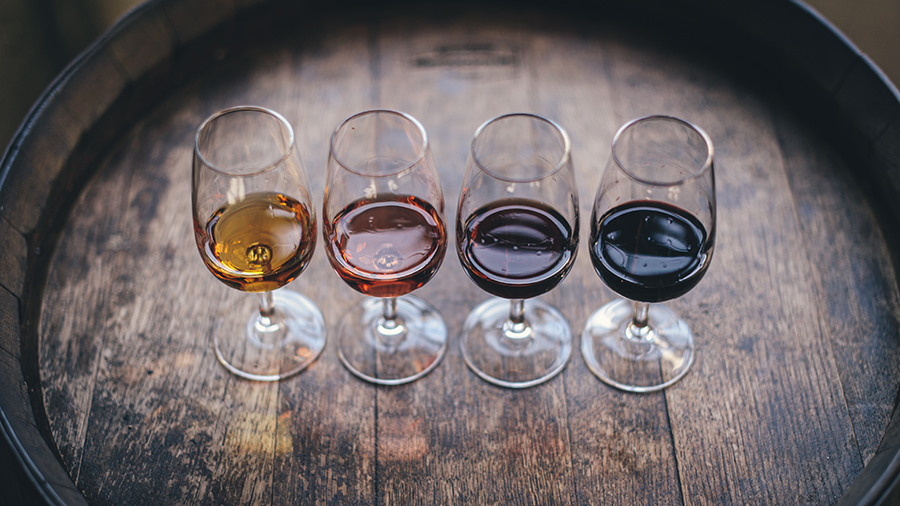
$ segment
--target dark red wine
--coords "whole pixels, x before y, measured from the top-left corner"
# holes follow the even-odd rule
[[[713,244],[701,222],[689,212],[664,202],[652,201],[633,201],[613,208],[592,225],[590,254],[595,270],[609,287],[624,297],[633,300],[645,302],[659,302],[679,297],[693,288],[706,272],[711,257],[708,253]]]
[[[392,195],[375,199],[361,199],[353,202],[337,214],[330,223],[325,224],[324,233],[327,246],[326,251],[333,267],[339,276],[352,287],[362,293],[377,297],[397,297],[408,293],[424,285],[434,274],[442,262],[446,249],[446,231],[442,217],[430,203],[413,196]]]
[[[496,296],[511,299],[531,298],[551,290],[566,276],[574,262],[578,240],[568,223],[557,211],[537,201],[513,198],[495,201],[475,211],[462,223],[457,222],[457,245],[459,257],[466,273],[482,289]]]

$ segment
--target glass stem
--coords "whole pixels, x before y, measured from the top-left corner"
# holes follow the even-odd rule
[[[634,301],[634,315],[632,325],[637,328],[642,329],[648,325],[649,308],[650,304],[645,302]]]
[[[524,299],[510,299],[510,309],[509,318],[503,327],[503,334],[514,343],[520,342],[524,342],[527,338],[531,337],[531,327],[526,323],[524,313]]]
[[[510,313],[509,317],[510,321],[513,325],[519,325],[524,324],[524,299],[510,299]]]
[[[397,315],[397,299],[392,297],[382,299],[383,305],[383,313],[382,317],[377,323],[376,334],[379,341],[390,349],[396,348],[405,337],[406,331],[402,318]]]
[[[258,293],[259,311],[257,318],[253,325],[254,325],[256,332],[267,335],[274,336],[280,332],[283,328],[283,322],[279,317],[276,312],[273,292],[268,291]]]
[[[266,328],[272,325],[272,317],[275,312],[273,292],[268,291],[258,293],[259,303],[259,316],[260,314],[259,323]]]
[[[396,336],[402,334],[404,330],[402,319],[398,318],[397,311],[397,299],[392,297],[382,299],[383,305],[383,315],[381,321],[379,321],[378,328],[382,336]]]
[[[647,342],[652,339],[651,327],[649,325],[649,311],[650,303],[644,302],[634,301],[633,306],[634,315],[632,321],[625,329],[625,336],[630,340],[637,342]]]
[[[385,326],[396,326],[397,308],[397,303],[396,298],[391,297],[383,299],[383,317],[385,321]]]

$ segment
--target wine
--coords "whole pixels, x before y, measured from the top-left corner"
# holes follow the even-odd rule
[[[457,246],[460,260],[468,276],[482,289],[498,297],[513,299],[531,298],[551,290],[564,278],[574,263],[578,240],[566,220],[556,210],[537,201],[518,198],[497,200],[473,212],[464,223],[457,223]]]
[[[243,291],[252,292],[270,291],[285,285],[297,277],[311,260],[316,238],[316,224],[305,206],[298,201],[280,194],[266,192],[247,195],[242,201],[219,208],[203,227],[195,221],[195,236],[204,261],[212,273],[229,286]]]
[[[324,231],[328,256],[338,275],[353,288],[365,294],[377,297],[397,297],[414,291],[429,281],[441,264],[446,250],[446,232],[442,217],[432,205],[417,197],[392,194],[384,197],[356,200],[335,215],[331,223],[326,223]]]
[[[624,297],[641,302],[659,302],[679,297],[693,288],[706,272],[711,257],[708,253],[712,244],[702,223],[689,212],[667,203],[655,201],[632,201],[611,209],[592,225],[590,254],[595,270],[609,287]]]

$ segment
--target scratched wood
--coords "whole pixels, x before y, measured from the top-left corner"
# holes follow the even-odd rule
[[[860,473],[863,467],[840,382],[827,379],[838,375],[829,335],[819,325],[825,308],[816,303],[809,249],[796,247],[802,233],[783,158],[775,136],[772,116],[765,104],[738,83],[704,71],[702,60],[693,69],[665,48],[651,53],[634,44],[624,46],[610,68],[614,82],[625,83],[621,93],[635,100],[622,103],[621,114],[627,117],[661,110],[705,126],[716,144],[718,205],[716,261],[701,286],[672,305],[691,315],[687,318],[701,347],[696,370],[666,394],[686,504],[827,503],[836,501],[847,487],[846,476]],[[746,479],[756,470],[788,469],[759,480]]]
[[[874,456],[893,410],[900,374],[897,332],[900,304],[890,242],[872,205],[871,188],[848,161],[771,87],[719,63],[721,54],[648,28],[545,11],[497,6],[396,8],[297,15],[293,10],[232,34],[241,41],[219,49],[216,37],[197,50],[215,60],[208,70],[176,86],[144,115],[117,133],[111,148],[97,159],[62,225],[50,260],[39,308],[39,361],[43,407],[61,463],[89,504],[563,504],[835,504]],[[223,286],[203,267],[191,233],[190,168],[193,133],[203,119],[218,109],[250,103],[278,110],[292,123],[320,210],[330,133],[343,118],[364,108],[389,107],[411,113],[427,128],[442,182],[448,222],[452,226],[471,136],[481,123],[499,114],[518,111],[541,113],[566,127],[572,139],[582,218],[582,249],[570,276],[543,298],[563,311],[577,336],[588,314],[614,297],[595,274],[585,248],[591,202],[616,129],[630,118],[653,113],[678,115],[707,129],[716,147],[719,232],[712,267],[697,288],[672,304],[689,320],[698,346],[697,362],[685,379],[662,393],[631,396],[607,387],[589,372],[576,347],[564,373],[545,384],[518,392],[490,386],[467,370],[456,337],[469,310],[486,298],[462,273],[452,241],[440,272],[416,294],[440,308],[451,333],[450,349],[438,369],[416,382],[398,387],[374,387],[358,380],[340,365],[333,341],[308,371],[277,385],[237,380],[217,363],[208,341],[216,317],[246,295]],[[302,292],[320,305],[331,334],[345,308],[362,298],[331,272],[320,239],[308,270],[286,289]],[[172,12],[188,26],[189,12]]]
[[[444,362],[432,376],[405,388],[378,391],[379,441],[380,483],[379,494],[385,504],[573,504],[574,480],[567,470],[571,468],[564,389],[560,381],[524,391],[512,391],[493,387],[467,371],[455,338]],[[432,133],[435,161],[441,171],[448,218],[453,224],[471,138],[480,123],[505,112],[534,110],[530,70],[530,40],[520,31],[518,15],[513,23],[496,22],[497,17],[470,13],[448,17],[397,14],[379,24],[380,77],[383,83],[379,95],[382,105],[411,112]],[[455,255],[455,238],[451,238],[448,257],[438,275],[421,292],[421,296],[436,303],[446,318],[451,335],[457,335],[469,310],[489,297],[466,278]],[[453,65],[441,65],[442,58],[458,58]],[[474,49],[490,44],[495,54]],[[495,59],[486,65],[474,63],[484,57]],[[477,454],[493,457],[485,459],[471,459]],[[427,90],[446,90],[434,94]]]

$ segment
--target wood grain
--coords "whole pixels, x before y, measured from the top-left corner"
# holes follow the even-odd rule
[[[119,65],[130,80],[136,81],[148,71],[168,58],[175,47],[173,29],[159,7],[151,7],[134,23],[116,33],[108,43],[108,49],[113,60]]]
[[[84,61],[84,72],[63,72],[58,79],[65,81],[68,93],[36,112],[36,117],[29,126],[34,135],[26,136],[20,145],[10,147],[20,151],[21,155],[15,158],[0,190],[0,198],[3,202],[0,213],[5,219],[25,236],[34,233],[51,193],[51,188],[64,169],[75,146],[85,132],[113,102],[125,86],[125,78],[105,50],[94,50]]]
[[[690,375],[666,393],[686,504],[822,504],[836,501],[862,467],[827,334],[821,328],[822,309],[816,304],[809,253],[796,242],[802,233],[770,116],[760,101],[738,83],[706,71],[702,59],[693,65],[666,50],[636,52],[637,43],[625,46],[613,66],[613,81],[626,85],[618,88],[629,117],[658,111],[687,119],[707,129],[715,145],[718,206],[716,252],[706,279],[692,292],[671,304],[681,310],[695,333],[699,357]],[[747,479],[757,473],[778,469],[778,473],[763,480]]]
[[[566,310],[575,333],[579,336],[586,318],[596,309],[615,298],[615,294],[604,286],[595,272],[585,248],[589,240],[591,212],[596,189],[610,151],[613,135],[625,119],[617,108],[618,96],[609,70],[616,56],[610,38],[597,36],[583,25],[567,19],[552,18],[542,23],[545,27],[535,39],[535,86],[543,113],[558,120],[570,132],[580,191],[581,214],[583,218],[581,252],[568,282],[554,291],[555,303]],[[577,347],[572,362],[563,374],[566,388],[570,437],[573,442],[573,473],[576,478],[577,504],[683,504],[666,401],[662,394],[629,395],[606,386],[589,371]],[[573,40],[570,34],[573,28],[581,36]]]
[[[439,306],[447,321],[451,336],[449,352],[440,367],[429,376],[401,389],[380,389],[377,394],[378,405],[379,483],[376,504],[571,504],[573,492],[564,390],[559,378],[539,388],[515,391],[501,389],[483,382],[465,367],[459,349],[458,335],[467,312],[489,297],[468,280],[455,256],[455,241],[451,236],[447,257],[437,276],[418,293]],[[453,224],[471,138],[479,125],[500,114],[534,109],[530,43],[516,28],[525,21],[519,16],[506,17],[502,23],[494,22],[495,16],[477,16],[449,11],[420,15],[403,13],[387,16],[379,23],[378,54],[381,105],[409,112],[423,123],[432,136],[435,159],[441,173],[448,223]],[[508,64],[493,64],[508,47],[519,56]],[[439,55],[422,65],[423,55]],[[431,414],[439,414],[440,424]]]
[[[277,410],[277,432],[280,436],[276,444],[275,473],[271,504],[370,504],[376,488],[376,409],[375,388],[356,380],[339,362],[334,342],[330,341],[319,360],[296,379],[281,385]],[[285,113],[294,126],[298,145],[310,178],[316,205],[321,210],[326,164],[332,131],[347,116],[373,106],[371,91],[375,87],[369,66],[371,32],[364,18],[332,15],[298,24],[299,39],[290,38],[289,51],[282,51],[268,79],[254,79],[254,99]],[[327,260],[320,236],[314,257],[306,272],[287,288],[306,294],[320,306],[328,327],[329,339],[335,334],[337,323],[348,307],[361,297],[335,277]]]
[[[24,270],[27,260],[27,242],[20,232],[3,219],[0,219],[0,240],[4,246],[4,254],[0,262],[0,285],[16,296],[21,297],[25,287],[25,275]],[[6,345],[11,347],[11,342]]]
[[[891,386],[899,380],[900,372],[891,366],[898,360],[897,338],[900,302],[886,239],[879,228],[867,196],[875,193],[873,184],[866,184],[825,144],[809,135],[808,131],[792,131],[787,138],[780,133],[797,118],[790,118],[782,108],[774,109],[779,142],[804,241],[812,264],[812,279],[822,312],[821,321],[822,329],[829,337],[860,453],[864,463],[868,463],[877,449],[893,410],[896,392]],[[878,376],[884,381],[871,381]]]
[[[285,19],[262,38],[234,29],[231,49],[210,71],[176,88],[125,130],[91,172],[53,251],[40,313],[40,364],[44,406],[62,462],[90,504],[834,504],[874,456],[900,382],[896,332],[900,304],[890,244],[849,164],[831,151],[814,127],[787,113],[770,92],[721,69],[703,46],[671,43],[663,33],[526,9],[429,7],[334,13]],[[664,393],[631,396],[607,387],[588,371],[576,346],[566,371],[545,384],[519,392],[489,386],[465,368],[457,336],[467,313],[487,296],[463,275],[452,241],[440,272],[416,294],[439,307],[450,329],[450,348],[439,368],[417,382],[399,387],[375,387],[358,380],[340,365],[333,341],[308,371],[274,386],[232,378],[216,361],[208,341],[216,317],[247,295],[228,289],[207,272],[196,251],[190,222],[190,164],[194,130],[210,113],[237,104],[256,104],[278,110],[292,123],[320,210],[330,133],[342,119],[362,109],[385,106],[411,113],[427,128],[443,187],[448,223],[452,226],[471,136],[481,123],[504,112],[536,112],[559,122],[571,134],[582,214],[581,253],[570,276],[543,299],[563,310],[577,336],[589,313],[615,296],[595,274],[585,249],[591,204],[616,128],[630,118],[652,113],[675,114],[706,128],[715,142],[719,220],[712,268],[695,290],[673,303],[694,329],[699,359],[687,377]],[[362,298],[332,273],[320,240],[310,267],[289,288],[311,297],[323,311],[331,335],[346,308]],[[194,38],[206,25],[191,26],[191,9],[168,9],[139,26],[161,40]],[[116,50],[117,57],[144,50],[124,42]],[[123,73],[129,77],[145,68],[137,62]],[[2,346],[0,358],[12,360],[14,351]],[[231,12],[237,3],[209,1]]]

